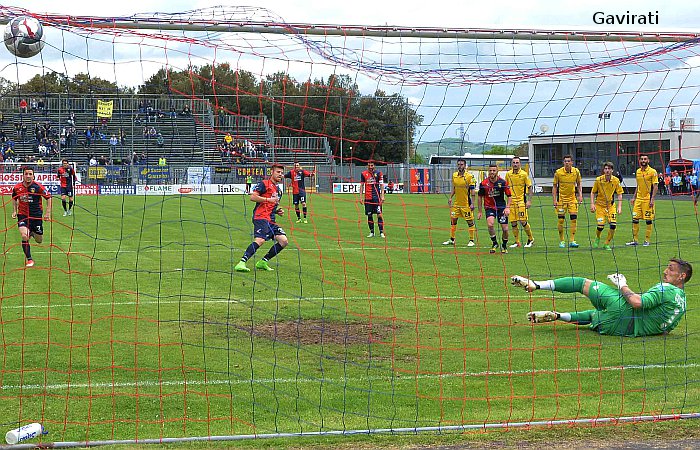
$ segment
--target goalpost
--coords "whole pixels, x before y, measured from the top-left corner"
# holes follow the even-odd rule
[[[568,323],[528,324],[525,313],[534,310],[583,311],[591,305],[581,294],[526,293],[509,285],[512,274],[539,279],[580,276],[603,280],[608,273],[623,272],[636,293],[658,282],[669,257],[681,257],[695,265],[700,227],[692,195],[658,196],[651,246],[625,247],[632,231],[630,198],[639,154],[647,153],[659,174],[678,167],[691,173],[700,157],[695,104],[699,95],[697,35],[386,27],[287,23],[264,8],[229,7],[117,17],[63,16],[1,6],[2,17],[31,16],[43,23],[46,43],[41,54],[29,59],[14,58],[0,73],[11,89],[0,101],[4,150],[12,139],[16,159],[34,157],[33,127],[48,123],[57,135],[74,132],[75,140],[60,148],[81,176],[74,215],[45,223],[44,243],[32,246],[36,267],[25,269],[9,193],[22,163],[2,164],[3,211],[0,299],[0,423],[9,429],[37,421],[51,434],[41,439],[65,446],[434,431],[473,431],[551,425],[591,426],[698,417],[699,346],[693,344],[700,322],[694,306],[700,299],[693,280],[687,290],[688,310],[680,325],[670,334],[639,338],[606,336]],[[467,222],[458,222],[456,246],[441,245],[450,234],[449,195],[454,167],[428,165],[427,155],[487,154],[473,159],[486,162],[490,151],[501,173],[510,167],[499,154],[525,155],[536,190],[529,213],[535,246],[493,255],[485,220],[477,219],[476,246],[468,247]],[[560,248],[550,190],[553,174],[570,152],[588,190],[606,160],[622,169],[627,191],[611,252],[593,248],[596,225],[588,200],[578,207],[578,248]],[[268,263],[274,271],[236,272],[234,268],[256,235],[248,189],[268,178],[274,161],[291,171],[295,162],[314,175],[306,178],[308,223],[297,217],[292,192],[282,195],[283,216],[276,218],[290,244]],[[360,183],[368,162],[376,163],[386,190],[382,211],[386,238],[370,237]],[[58,162],[53,159],[36,172],[50,185]],[[259,261],[272,245],[267,241],[251,260]],[[89,168],[89,157],[104,159],[100,170]]]

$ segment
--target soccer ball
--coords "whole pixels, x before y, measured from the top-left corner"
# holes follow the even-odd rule
[[[13,55],[23,58],[30,58],[40,53],[44,45],[43,36],[43,27],[39,21],[33,17],[23,16],[12,19],[6,26],[4,32],[4,42],[6,47]]]

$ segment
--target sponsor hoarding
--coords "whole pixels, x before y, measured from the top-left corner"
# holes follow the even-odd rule
[[[358,194],[361,192],[360,189],[361,183],[333,183],[333,194]]]

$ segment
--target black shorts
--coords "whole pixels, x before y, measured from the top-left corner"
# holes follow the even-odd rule
[[[508,222],[508,216],[504,215],[504,211],[505,209],[500,208],[496,209],[486,208],[486,217],[496,217],[498,223],[503,224],[507,224]]]
[[[74,197],[73,188],[72,186],[68,187],[60,187],[60,195],[64,195],[70,197]]]
[[[286,235],[283,229],[273,222],[267,220],[261,219],[253,219],[254,233],[254,238],[261,238],[267,240],[273,239],[276,235]]]
[[[306,201],[306,194],[305,192],[301,192],[297,194],[293,194],[293,203],[294,205],[298,205],[300,203],[305,203]]]
[[[378,214],[382,214],[381,209],[381,204],[377,203],[373,203],[365,201],[365,214],[367,215]]]
[[[17,219],[18,221],[18,227],[25,227],[29,229],[30,233],[37,235],[43,235],[43,220],[40,218],[30,218],[25,215],[18,215]]]

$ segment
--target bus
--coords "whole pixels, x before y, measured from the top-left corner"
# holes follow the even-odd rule
[[[456,168],[456,162],[460,159],[464,159],[467,165],[467,169],[475,178],[478,183],[487,177],[489,164],[497,164],[500,177],[505,177],[506,172],[510,169],[512,159],[515,155],[479,154],[466,153],[463,155],[431,155],[429,159],[429,164],[431,168],[433,184],[433,191],[439,193],[449,193],[451,188],[451,180],[452,174]],[[529,158],[526,156],[520,156],[522,168],[532,176],[529,165]]]

